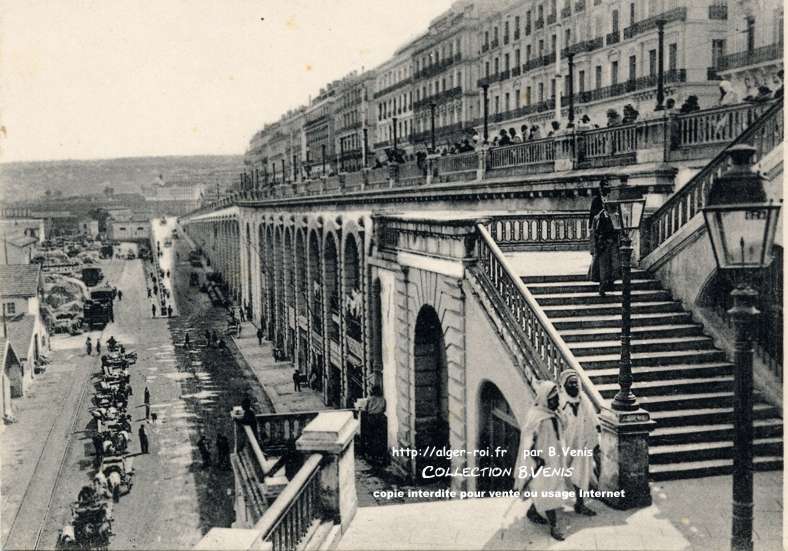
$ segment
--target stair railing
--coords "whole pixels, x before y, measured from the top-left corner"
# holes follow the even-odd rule
[[[531,353],[536,361],[540,363],[541,375],[557,383],[561,372],[567,369],[574,369],[578,374],[584,390],[598,412],[607,407],[607,403],[601,395],[519,276],[512,271],[502,252],[484,225],[480,223],[477,228],[481,238],[477,240],[478,265],[480,273],[497,295],[497,299],[506,307],[516,325],[513,332],[523,348]]]
[[[757,150],[758,157],[762,158],[783,141],[784,134],[783,121],[783,101],[781,97],[760,117],[714,158],[683,187],[670,198],[646,220],[641,230],[642,241],[641,257],[644,257],[656,249],[692,219],[704,207],[709,188],[715,179],[727,169],[728,163],[727,149],[737,144],[746,143],[753,145]]]

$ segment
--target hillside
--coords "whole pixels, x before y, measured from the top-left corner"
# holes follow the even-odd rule
[[[236,180],[243,169],[243,156],[176,156],[172,157],[150,157],[86,160],[0,163],[0,200],[8,204],[42,197],[47,190],[64,195],[101,194],[108,185],[115,193],[140,193],[142,185],[151,184],[161,176],[165,182],[192,182],[196,184],[226,185]]]

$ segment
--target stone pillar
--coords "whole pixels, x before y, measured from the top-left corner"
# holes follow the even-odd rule
[[[599,416],[601,425],[600,446],[602,455],[598,488],[602,491],[621,491],[621,497],[604,498],[603,501],[613,508],[620,509],[649,506],[652,502],[649,485],[649,460],[648,437],[656,424],[642,408],[632,412],[625,412],[606,409]]]
[[[341,531],[345,532],[356,512],[358,505],[355,484],[354,437],[359,431],[359,423],[350,411],[323,411],[306,426],[296,444],[296,449],[305,454],[320,453],[324,455],[324,462],[321,466],[320,477],[320,499],[324,518],[331,519],[341,526]]]

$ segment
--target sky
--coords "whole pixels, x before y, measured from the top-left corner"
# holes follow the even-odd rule
[[[452,0],[56,0],[0,0],[0,159],[4,161],[80,159],[170,155],[243,154],[252,135],[265,123],[274,121],[289,108],[303,104],[325,84],[354,70],[371,69],[388,59],[399,45],[427,29],[430,20],[449,7]]]

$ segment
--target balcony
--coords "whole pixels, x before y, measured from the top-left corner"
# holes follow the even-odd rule
[[[413,106],[414,110],[428,106],[433,103],[440,104],[450,99],[461,96],[462,92],[462,88],[458,86],[433,95],[415,102]]]
[[[461,53],[460,54],[459,52],[454,55],[454,61],[455,63],[460,62],[462,58]]]
[[[570,17],[572,12],[571,11],[571,6],[567,6],[561,9],[561,18],[564,19]]]
[[[603,37],[598,37],[596,38],[577,43],[562,49],[561,57],[567,57],[568,54],[573,54],[575,55],[596,50],[603,46]]]
[[[606,45],[610,46],[619,42],[620,42],[620,30],[616,30],[609,33],[606,36]]]
[[[535,20],[534,26],[536,30],[542,29],[544,26],[544,19],[542,18]]]
[[[576,0],[575,5],[575,12],[581,12],[585,10],[585,0]]]
[[[526,64],[523,65],[523,71],[524,73],[536,68],[542,66],[542,56],[540,56],[535,58],[527,60]]]
[[[662,21],[666,24],[676,21],[686,21],[687,11],[687,7],[678,7],[638,22],[624,29],[624,39],[628,39],[647,31],[657,28],[657,22]]]
[[[516,77],[521,75],[521,66],[517,65],[519,66],[515,66],[511,71],[511,75],[512,77]]]
[[[423,69],[419,72],[414,75],[414,79],[429,78],[438,74],[444,71],[454,63],[454,57],[448,57]]]
[[[490,84],[490,80],[489,76],[484,78],[478,79],[477,83],[477,87],[482,87],[491,85]]]
[[[556,54],[557,53],[553,52],[552,53],[542,56],[541,61],[541,65],[546,66],[548,66],[556,62]]]
[[[504,70],[506,71],[502,71],[499,75],[499,80],[502,81],[507,80],[511,77],[511,73],[510,70]]]
[[[719,71],[724,71],[754,65],[782,59],[783,55],[783,43],[775,43],[748,51],[744,51],[731,54],[721,57]]]
[[[727,4],[711,4],[708,9],[708,16],[710,20],[727,20],[728,16],[728,8]]]
[[[640,91],[656,87],[657,85],[657,75],[649,75],[639,78],[630,80],[589,91],[582,92],[575,94],[573,98],[576,105],[607,99],[623,95],[632,92]],[[663,81],[665,85],[669,84],[682,82],[686,82],[686,69],[670,70],[663,73]],[[562,102],[565,106],[568,102],[568,96],[562,96]]]
[[[553,14],[549,14],[547,17],[547,25],[551,25],[556,23],[557,19],[557,16],[554,12]]]

